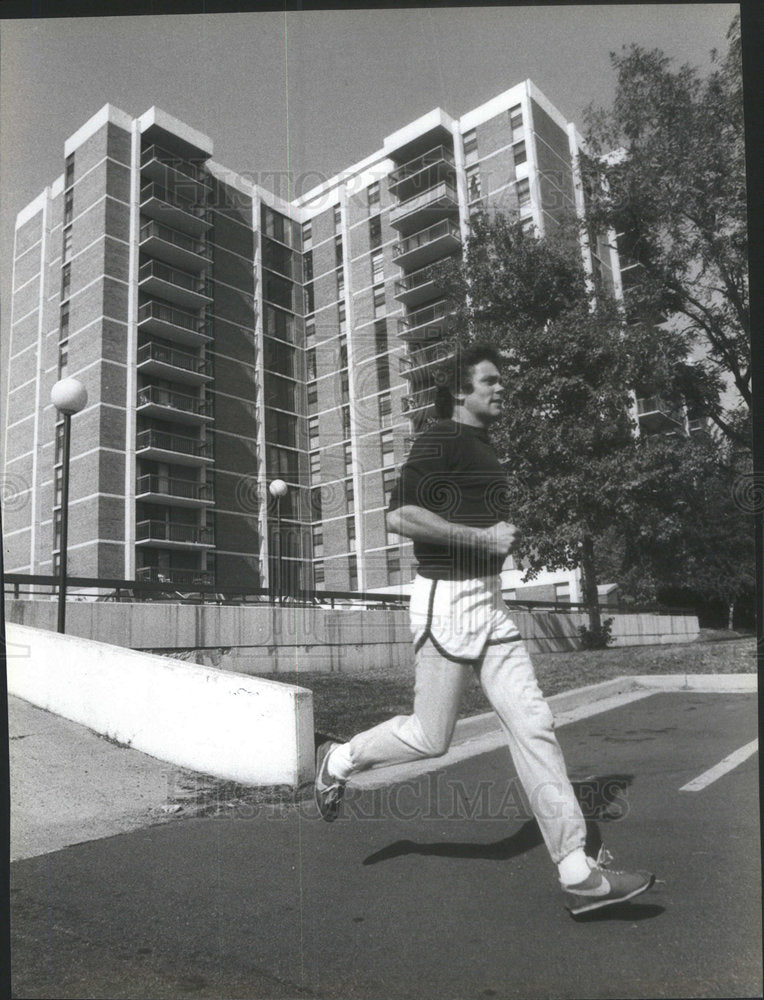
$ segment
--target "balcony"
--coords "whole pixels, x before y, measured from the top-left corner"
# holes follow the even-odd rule
[[[420,266],[434,261],[453,252],[461,246],[461,231],[458,225],[446,218],[435,225],[415,233],[393,246],[393,262],[402,267]]]
[[[436,387],[432,386],[427,388],[406,396],[402,397],[402,408],[404,413],[410,416],[415,413],[429,407],[434,403],[436,391]]]
[[[683,429],[683,420],[680,407],[665,400],[659,396],[637,398],[637,413],[641,431],[648,433],[658,433]]]
[[[440,145],[408,161],[394,170],[388,177],[388,186],[392,194],[400,200],[404,200],[442,180],[453,177],[455,165],[452,149]]]
[[[139,432],[136,436],[136,453],[137,457],[180,465],[199,466],[211,464],[212,460],[209,444],[200,440],[153,429],[149,429]]]
[[[434,268],[431,264],[427,266],[404,276],[395,283],[395,298],[408,307],[414,306],[431,299],[441,291],[434,274]]]
[[[398,337],[405,341],[417,341],[439,339],[443,338],[448,327],[449,317],[454,314],[447,309],[446,301],[442,300],[408,314],[408,315],[398,320]]]
[[[429,368],[440,363],[453,356],[453,350],[447,343],[437,343],[420,349],[399,358],[399,372],[405,378],[413,380],[426,374]]]
[[[421,228],[430,226],[441,220],[446,216],[458,213],[458,200],[456,188],[448,182],[444,181],[419,194],[402,202],[390,211],[390,224],[404,234],[412,234]]]
[[[202,194],[197,198],[190,198],[181,194],[178,190],[173,191],[151,180],[140,188],[140,209],[143,214],[168,226],[197,237],[203,236],[209,226],[205,198]]]
[[[151,256],[186,270],[199,271],[210,263],[206,241],[174,229],[150,218],[143,221],[140,230],[140,248]]]
[[[137,523],[136,528],[136,545],[152,545],[157,542],[161,542],[161,548],[214,548],[214,537],[212,529],[191,525],[169,523],[163,520],[145,520]]]
[[[212,420],[211,403],[205,399],[156,386],[147,386],[138,390],[137,399],[137,412],[143,416],[171,420],[175,422],[196,424]]]
[[[181,506],[199,508],[214,503],[213,490],[210,484],[178,479],[160,475],[149,474],[139,476],[136,485],[136,499],[147,502],[170,503],[176,506]]]
[[[157,302],[147,302],[138,307],[138,329],[189,346],[198,347],[210,342],[213,338],[209,335],[206,316],[191,313]]]
[[[138,349],[137,358],[138,369],[141,374],[155,376],[163,379],[197,385],[204,383],[212,377],[209,372],[210,364],[204,357],[149,342]]]
[[[197,184],[202,190],[211,186],[208,178],[203,168],[158,145],[154,144],[143,150],[141,157],[141,170],[143,175],[165,185],[187,185],[186,189],[192,191]]]
[[[206,278],[171,267],[157,260],[149,260],[140,266],[138,274],[139,291],[152,295],[181,306],[199,309],[212,302]]]
[[[135,580],[140,582],[171,583],[175,585],[187,587],[199,586],[206,587],[214,586],[214,574],[207,571],[197,570],[162,568],[151,566],[136,568]]]

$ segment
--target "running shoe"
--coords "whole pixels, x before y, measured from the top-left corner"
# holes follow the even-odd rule
[[[567,896],[566,907],[574,917],[612,905],[630,900],[650,889],[655,881],[655,876],[650,873],[639,872],[634,874],[593,867],[587,879],[579,883],[571,885],[563,885],[563,889]]]
[[[338,744],[330,741],[319,744],[316,755],[314,795],[315,801],[321,816],[326,822],[332,822],[338,817],[346,783],[330,776],[327,767],[328,756]]]

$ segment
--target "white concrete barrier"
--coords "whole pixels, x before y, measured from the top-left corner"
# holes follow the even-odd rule
[[[68,635],[7,623],[9,693],[85,726],[116,741],[179,766],[247,784],[297,786],[312,779],[314,766],[314,734],[312,693],[306,689],[261,678],[219,670]]]

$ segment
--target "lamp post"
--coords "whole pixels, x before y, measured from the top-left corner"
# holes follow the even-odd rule
[[[58,618],[57,631],[62,634],[65,630],[67,570],[68,516],[70,445],[71,423],[72,415],[82,410],[87,403],[87,390],[76,378],[66,378],[56,382],[51,391],[51,401],[64,418],[63,452],[62,459],[61,528],[59,555],[59,573]]]
[[[288,486],[283,480],[277,479],[271,482],[269,486],[269,492],[276,500],[277,536],[277,557],[276,561],[277,595],[277,603],[283,603],[282,580],[282,548],[281,525],[281,499],[288,493]]]

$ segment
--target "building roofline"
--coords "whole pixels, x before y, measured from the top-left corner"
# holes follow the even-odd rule
[[[107,103],[89,119],[74,133],[64,143],[64,153],[66,158],[88,139],[109,122],[129,131],[132,125],[133,118],[125,112],[111,104]]]
[[[138,118],[139,128],[142,133],[155,126],[173,134],[197,149],[208,157],[213,154],[213,143],[212,139],[156,106],[152,106]]]

